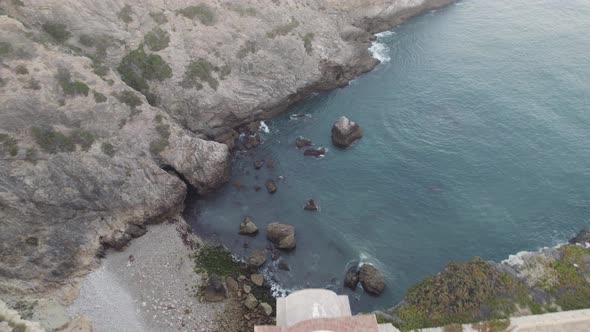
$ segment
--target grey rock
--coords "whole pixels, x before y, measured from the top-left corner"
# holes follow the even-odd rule
[[[304,155],[307,156],[313,156],[317,158],[318,157],[324,156],[326,153],[326,149],[321,147],[319,148],[309,148],[304,151]]]
[[[263,302],[259,304],[260,307],[264,312],[267,316],[269,316],[271,315],[273,311],[271,306],[268,304]]]
[[[255,250],[248,258],[247,262],[249,267],[254,268],[258,268],[263,265],[266,261],[267,259],[267,255],[265,250]]]
[[[250,278],[252,282],[256,285],[260,287],[264,284],[264,276],[261,274],[252,274]]]
[[[363,135],[362,131],[359,125],[354,122],[350,121],[346,116],[341,116],[334,124],[332,128],[332,141],[335,146],[343,148],[348,147],[356,140],[361,138]]]
[[[258,229],[254,222],[252,220],[248,215],[240,225],[239,234],[248,235],[252,235],[257,233]]]
[[[355,290],[359,281],[360,275],[359,266],[355,265],[349,268],[346,273],[344,280],[344,286],[353,290]]]
[[[251,286],[247,285],[243,285],[243,289],[244,293],[248,294],[251,293]]]
[[[575,237],[571,238],[569,241],[570,244],[581,244],[590,243],[590,227],[588,227],[581,230],[577,233]]]
[[[248,294],[248,295],[244,303],[244,304],[247,308],[251,310],[255,309],[258,305],[259,303],[257,299],[252,294]]]
[[[312,211],[317,211],[318,209],[318,208],[314,200],[313,199],[309,199],[306,203],[304,207],[305,210]]]
[[[268,225],[267,228],[267,239],[271,241],[275,246],[276,248],[286,250],[291,250],[296,247],[295,230],[294,226],[288,224],[278,223],[275,222]]]
[[[300,136],[300,137],[297,138],[295,142],[296,147],[299,148],[307,147],[312,145],[312,141],[306,138]]]
[[[231,277],[227,277],[226,280],[226,284],[229,291],[233,293],[237,293],[239,290],[239,285],[237,281],[233,278]]]
[[[223,300],[227,298],[227,290],[220,277],[215,274],[209,276],[207,285],[204,291],[204,299],[209,302],[218,302]]]
[[[368,264],[362,264],[359,269],[359,280],[362,285],[364,290],[369,293],[375,295],[380,295],[383,291],[385,287],[385,280],[383,274],[377,268],[372,265]]]

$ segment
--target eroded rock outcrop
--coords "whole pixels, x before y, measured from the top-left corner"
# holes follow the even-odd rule
[[[341,116],[334,124],[332,128],[332,141],[335,146],[343,148],[349,147],[355,141],[361,138],[363,134],[361,129],[359,125],[354,122],[350,121],[346,116]]]

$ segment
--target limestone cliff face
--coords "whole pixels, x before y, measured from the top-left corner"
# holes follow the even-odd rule
[[[448,4],[453,0],[247,0],[243,1],[129,0],[1,0],[0,5],[0,291],[42,291],[87,270],[95,263],[95,254],[103,242],[115,247],[132,237],[126,232],[130,224],[142,225],[181,208],[187,186],[171,170],[180,173],[183,179],[202,192],[213,190],[227,179],[229,147],[216,141],[230,144],[236,136],[235,128],[251,121],[271,117],[291,103],[315,91],[338,87],[378,64],[367,51],[372,33],[392,27],[411,15]]]

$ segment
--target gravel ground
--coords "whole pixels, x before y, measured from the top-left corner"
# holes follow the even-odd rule
[[[199,284],[200,278],[193,270],[193,264],[189,256],[191,251],[183,242],[182,234],[186,234],[186,225],[181,221],[151,226],[147,234],[132,241],[124,252],[108,252],[101,268],[89,274],[82,284],[79,298],[66,310],[71,317],[82,315],[90,318],[95,328],[103,332],[135,331],[217,331],[215,320],[218,314],[222,313],[224,304],[201,303],[194,295],[193,287]]]

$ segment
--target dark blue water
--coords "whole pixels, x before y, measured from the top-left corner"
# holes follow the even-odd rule
[[[327,287],[349,295],[355,312],[390,306],[400,300],[407,288],[428,274],[436,273],[450,260],[464,260],[476,255],[499,261],[518,251],[531,250],[564,242],[579,228],[590,225],[590,1],[470,0],[414,19],[378,40],[390,49],[384,55],[391,59],[343,89],[316,96],[289,111],[311,115],[294,121],[287,114],[268,122],[271,132],[263,135],[265,143],[254,151],[255,157],[238,155],[234,164],[233,181],[238,180],[246,187],[239,190],[230,185],[203,200],[192,202],[188,211],[195,230],[220,239],[239,255],[247,255],[252,249],[266,246],[264,231],[253,239],[237,235],[238,226],[244,215],[251,215],[261,230],[270,222],[283,221],[297,226],[297,251],[283,256],[293,269],[286,273],[270,265],[265,269],[284,288]],[[347,263],[360,258],[375,264],[387,275],[387,291],[378,299],[340,287]],[[342,151],[331,146],[330,127],[343,114],[362,125],[366,136],[351,148]],[[330,148],[324,159],[307,158],[292,144],[298,135],[312,139],[316,145]],[[255,192],[253,186],[278,177],[278,193]],[[275,160],[274,169],[253,170],[253,158]],[[306,199],[313,197],[322,209],[316,213],[301,209]],[[242,248],[246,240],[250,248]]]

